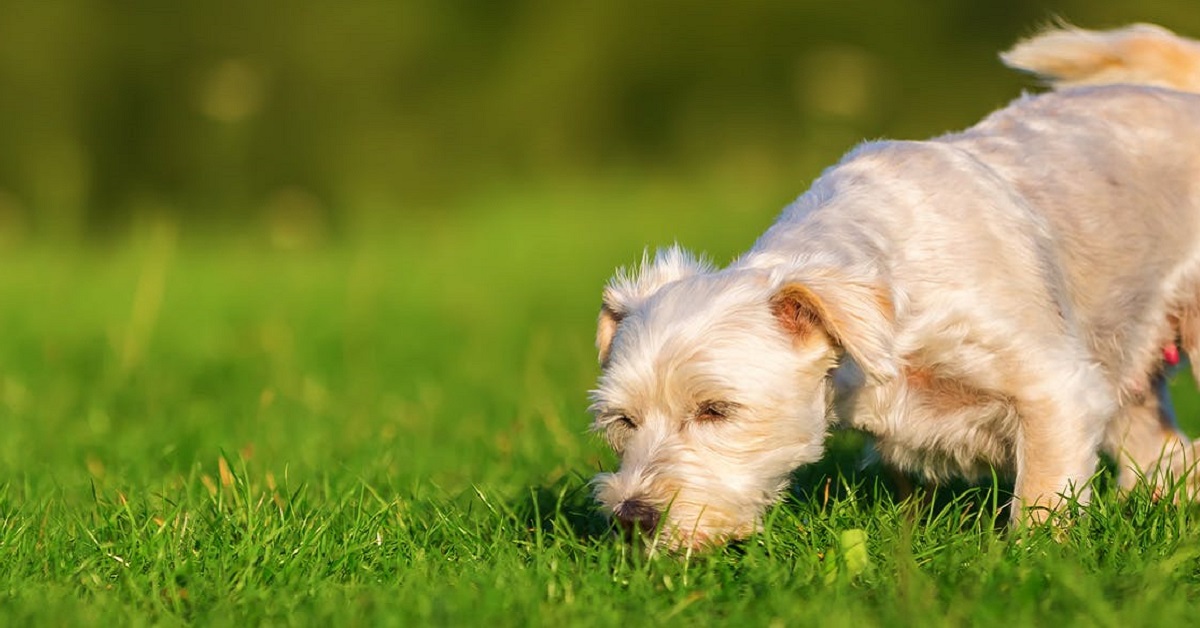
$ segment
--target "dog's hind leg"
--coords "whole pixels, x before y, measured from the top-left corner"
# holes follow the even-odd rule
[[[1132,489],[1143,477],[1159,493],[1167,480],[1166,473],[1182,471],[1187,458],[1186,453],[1191,446],[1187,438],[1178,428],[1169,396],[1167,373],[1159,373],[1153,379],[1154,394],[1149,394],[1137,402],[1130,402],[1120,410],[1105,433],[1104,451],[1114,459],[1118,466],[1118,485],[1124,490]]]

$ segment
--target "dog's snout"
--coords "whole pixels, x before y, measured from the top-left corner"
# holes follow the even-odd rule
[[[638,531],[652,533],[657,529],[660,518],[660,513],[655,507],[643,501],[635,499],[621,501],[614,509],[614,516],[627,535],[635,535]]]

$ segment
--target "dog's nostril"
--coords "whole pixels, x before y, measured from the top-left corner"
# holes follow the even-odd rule
[[[647,532],[654,532],[658,526],[660,515],[659,511],[648,503],[635,499],[631,499],[619,503],[614,509],[614,515],[624,531],[628,534],[633,534],[638,531]]]

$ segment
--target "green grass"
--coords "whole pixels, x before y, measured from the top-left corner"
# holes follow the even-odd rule
[[[828,462],[797,473],[794,492],[770,514],[763,535],[704,556],[648,559],[613,538],[588,497],[587,478],[615,461],[587,431],[586,392],[597,372],[591,342],[599,287],[614,265],[637,258],[643,242],[683,241],[714,252],[719,260],[748,245],[787,199],[632,189],[608,189],[584,202],[567,195],[483,202],[456,217],[392,226],[344,244],[307,252],[265,251],[252,234],[200,242],[152,225],[125,246],[107,249],[36,246],[2,254],[0,281],[0,624],[117,624],[672,625],[1183,625],[1193,620],[1200,589],[1200,511],[1154,503],[1143,493],[1118,498],[1108,487],[1059,539],[1048,529],[1013,535],[996,524],[1004,487],[953,487],[903,501],[876,469],[858,470],[858,442],[852,436],[835,439]],[[838,546],[848,530],[864,531],[868,560]],[[658,210],[698,199],[682,217]],[[1189,391],[1182,414],[1195,419],[1197,400]]]

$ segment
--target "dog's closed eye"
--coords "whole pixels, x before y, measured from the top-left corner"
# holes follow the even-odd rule
[[[695,419],[704,422],[715,422],[728,420],[739,407],[739,405],[733,402],[714,400],[710,400],[701,403],[696,410]]]
[[[636,419],[625,413],[620,411],[604,411],[598,414],[593,427],[598,430],[618,429],[629,430],[634,430],[638,428],[638,424]]]
[[[601,432],[612,448],[619,454],[623,453],[626,444],[638,427],[637,422],[630,415],[619,412],[610,412],[599,416],[594,424],[594,429]]]
[[[628,429],[635,429],[638,427],[635,421],[627,415],[621,414],[611,418],[611,423],[615,424]]]

